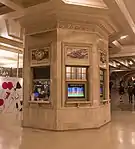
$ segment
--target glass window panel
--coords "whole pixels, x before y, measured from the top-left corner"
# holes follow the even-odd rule
[[[82,68],[82,73],[85,73],[86,75],[86,68]]]
[[[72,67],[72,73],[76,73],[76,69],[78,69],[76,67]]]
[[[76,79],[76,73],[72,73],[72,79]]]
[[[75,79],[82,80],[80,79],[85,80],[87,79],[87,69],[83,67],[66,67],[66,79]]]
[[[103,79],[103,76],[100,76],[100,80],[103,81],[104,77]]]
[[[66,78],[69,79],[73,79],[71,77],[71,73],[66,73]]]
[[[4,50],[0,50],[0,76],[7,77],[22,77],[23,60],[23,54],[20,53],[19,56],[17,52],[13,52]],[[19,62],[18,60],[19,58]]]
[[[76,71],[77,73],[77,68],[76,67],[72,67],[72,79],[77,79],[77,76]]]
[[[77,73],[82,73],[82,68],[77,68]]]
[[[71,73],[71,67],[66,67],[66,71],[67,73]]]
[[[103,70],[100,70],[100,75],[103,75]]]
[[[86,80],[86,74],[82,74],[82,79],[85,80]]]
[[[77,68],[77,79],[82,79],[82,68]]]
[[[81,73],[77,73],[77,79],[82,79],[82,74]]]
[[[101,100],[105,100],[105,88],[104,75],[104,70],[100,70],[100,96]]]

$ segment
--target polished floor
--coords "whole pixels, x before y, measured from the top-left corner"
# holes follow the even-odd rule
[[[79,131],[61,132],[60,132],[38,131],[30,129],[23,129],[20,127],[20,123],[17,116],[16,115],[13,119],[12,116],[0,116],[0,145],[0,149],[135,149],[135,114],[131,112],[124,112],[116,111],[118,112],[113,112],[112,117],[112,122],[109,124],[105,126],[100,129],[94,130],[83,130]]]
[[[127,92],[122,96],[122,102],[120,102],[120,96],[118,91],[114,90],[112,90],[111,100],[112,99],[111,101],[112,105],[112,110],[123,111],[135,111],[135,99],[133,98],[135,98],[133,95],[132,98],[133,103],[131,105],[129,102],[129,98]]]

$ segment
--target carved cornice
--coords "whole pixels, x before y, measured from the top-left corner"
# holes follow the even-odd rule
[[[107,37],[108,36],[111,34],[115,33],[117,31],[112,27],[110,26],[106,23],[105,25],[103,21],[97,22],[91,23],[93,22],[89,23],[85,23],[79,22],[81,23],[70,21],[71,22],[67,21],[59,21],[57,25],[57,27],[61,29],[65,29],[79,31],[87,32],[96,33],[100,34]]]
[[[112,28],[108,26],[110,25],[104,25],[103,22],[88,23],[84,23],[80,22],[81,23],[70,21],[58,21],[57,24],[55,24],[48,26],[49,24],[47,26],[43,26],[42,24],[42,28],[40,25],[40,31],[37,30],[39,29],[38,27],[36,32],[36,29],[33,33],[32,28],[33,27],[29,28],[29,32],[26,31],[26,35],[35,35],[48,32],[54,31],[58,29],[65,29],[84,32],[94,33],[102,35],[106,37],[109,36],[109,35],[114,33],[116,31]]]
[[[73,30],[84,31],[94,32],[95,31],[95,27],[91,24],[89,25],[83,24],[79,23],[81,24],[77,23],[75,23],[71,22],[73,23],[69,22],[61,21],[59,22],[58,23],[58,28],[65,29]]]

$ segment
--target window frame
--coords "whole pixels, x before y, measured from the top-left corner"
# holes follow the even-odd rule
[[[66,93],[66,103],[73,102],[77,103],[80,102],[87,102],[89,101],[88,92],[89,88],[88,90],[89,87],[88,74],[89,67],[87,66],[78,66],[70,65],[66,65],[65,68],[65,81],[66,85],[65,83]],[[68,98],[68,84],[84,84],[85,88],[85,92],[84,90],[85,97],[83,98],[74,98],[76,97],[70,98],[72,97]],[[67,67],[71,67],[71,69],[74,68],[76,68],[75,73],[76,73],[75,76],[77,77],[73,78],[72,77],[72,71],[73,73],[72,69],[70,74],[71,78],[72,79],[67,79]],[[81,79],[83,78],[82,76],[80,80],[79,78],[78,80],[77,73],[77,68],[81,68],[83,69],[84,67],[86,69],[84,74],[83,72],[82,74],[82,69],[81,71],[81,76],[85,74],[85,79]]]

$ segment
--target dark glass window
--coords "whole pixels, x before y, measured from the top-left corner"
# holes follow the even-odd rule
[[[104,77],[105,73],[104,71],[106,70],[100,69],[100,98],[101,100],[105,100],[105,82],[104,78],[106,77]]]
[[[50,79],[50,66],[45,66],[47,67],[37,67],[33,68],[33,79]]]

